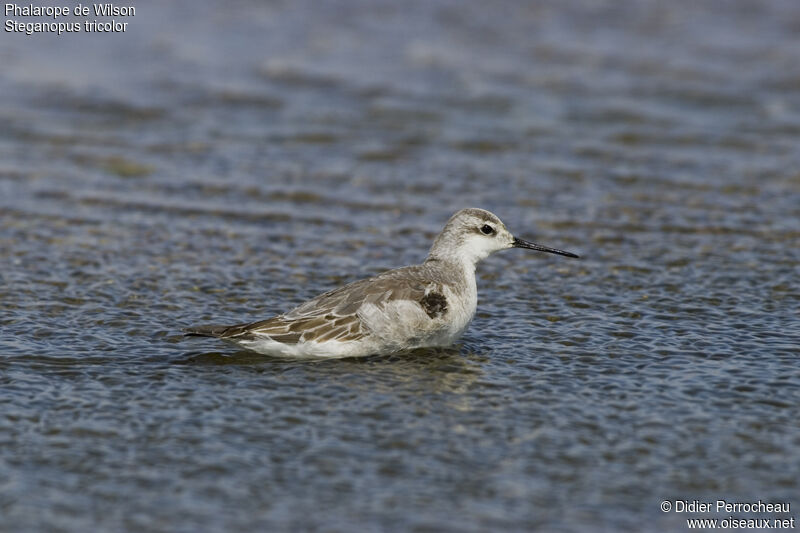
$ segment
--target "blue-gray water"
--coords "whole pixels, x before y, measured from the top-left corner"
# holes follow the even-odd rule
[[[664,499],[792,502],[792,514],[800,519],[800,158],[800,8],[794,0],[759,1],[485,2],[478,1],[138,2],[125,34],[33,35],[0,32],[0,530],[5,531],[622,531],[687,531],[684,515],[658,509]],[[515,250],[497,254],[479,266],[479,312],[460,345],[451,350],[315,363],[278,362],[205,339],[183,339],[179,329],[191,324],[265,318],[342,283],[424,258],[432,239],[452,212],[467,205],[492,209],[519,236],[582,254],[581,261]]]

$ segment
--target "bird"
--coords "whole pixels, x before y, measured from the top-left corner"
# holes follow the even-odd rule
[[[576,258],[576,254],[527,241],[513,236],[499,218],[491,212],[477,208],[465,208],[453,214],[435,239],[424,263],[389,270],[370,278],[360,280],[322,294],[285,313],[263,320],[233,325],[204,325],[185,328],[186,336],[212,337],[233,343],[247,350],[274,357],[298,359],[322,359],[394,354],[419,349],[451,346],[461,337],[475,315],[477,303],[476,265],[494,252],[511,248],[527,249]]]

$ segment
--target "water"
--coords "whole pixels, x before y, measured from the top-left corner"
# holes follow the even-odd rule
[[[800,495],[800,246],[800,10],[795,2],[590,2],[411,2],[140,2],[125,34],[50,36],[0,33],[0,258],[0,510],[2,531],[251,531],[255,530],[520,531],[686,531],[685,514],[660,512],[663,499],[791,502],[795,517]],[[582,254],[581,261],[520,251],[498,253],[479,266],[479,311],[462,344],[450,350],[315,363],[278,362],[212,341],[182,338],[180,328],[192,324],[265,318],[342,283],[421,259],[450,213],[475,205],[496,212],[518,236]]]

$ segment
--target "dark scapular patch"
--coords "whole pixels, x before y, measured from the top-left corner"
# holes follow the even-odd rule
[[[420,301],[423,308],[430,318],[436,318],[446,313],[447,311],[447,299],[440,293],[436,292],[432,292],[425,295]]]

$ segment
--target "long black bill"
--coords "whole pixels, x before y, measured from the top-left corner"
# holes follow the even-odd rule
[[[565,251],[544,246],[523,240],[515,237],[512,246],[515,248],[522,248],[551,253],[573,258],[579,258],[579,256],[570,252]]]

